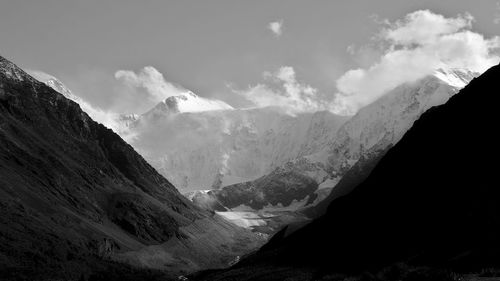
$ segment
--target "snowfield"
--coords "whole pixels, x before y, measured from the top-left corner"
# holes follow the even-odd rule
[[[263,226],[267,225],[266,219],[273,217],[269,214],[265,215],[258,213],[250,211],[229,211],[225,212],[215,212],[224,218],[229,221],[241,227],[246,228],[251,228],[255,226]]]

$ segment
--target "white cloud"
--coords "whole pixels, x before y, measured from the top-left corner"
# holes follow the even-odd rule
[[[152,66],[146,66],[137,73],[129,70],[120,70],[115,73],[115,78],[131,89],[145,89],[147,94],[147,98],[156,103],[165,99],[171,96],[181,95],[186,93],[188,91],[180,87],[175,85],[165,80],[164,75]]]
[[[383,48],[382,54],[378,60],[368,67],[350,70],[340,77],[337,81],[337,87],[340,92],[336,95],[334,103],[334,112],[355,112],[360,108],[374,101],[388,91],[403,83],[414,81],[432,73],[435,69],[443,67],[464,68],[481,73],[491,66],[498,63],[500,58],[495,53],[500,46],[500,41],[499,37],[486,38],[481,34],[471,31],[473,20],[472,16],[468,14],[458,16],[454,18],[448,18],[427,10],[421,10],[409,14],[402,20],[387,24],[377,36],[378,42]],[[352,53],[352,47],[348,50]]]
[[[268,29],[272,32],[278,37],[282,35],[283,27],[283,20],[279,20],[279,21],[270,22],[268,25]]]
[[[283,66],[275,72],[264,72],[264,78],[269,83],[263,84],[259,84],[252,86],[245,90],[232,90],[255,104],[258,107],[266,107],[270,106],[279,107],[291,114],[302,112],[309,112],[327,109],[328,103],[323,97],[319,95],[317,90],[309,85],[297,82],[295,70],[289,66]]]

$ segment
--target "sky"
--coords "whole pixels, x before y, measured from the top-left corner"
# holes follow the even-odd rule
[[[236,108],[276,105],[287,107],[292,112],[332,109],[349,114],[371,102],[395,85],[419,78],[445,63],[453,67],[470,67],[478,71],[498,62],[500,27],[500,2],[493,0],[472,1],[468,0],[411,1],[407,0],[349,1],[246,0],[157,0],[134,1],[130,0],[0,0],[0,54],[26,69],[48,73],[60,79],[77,95],[99,110],[123,113],[143,113],[166,97],[192,91],[202,97],[221,100]]]

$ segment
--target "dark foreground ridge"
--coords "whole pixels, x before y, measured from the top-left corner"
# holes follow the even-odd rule
[[[128,250],[124,246],[109,238],[115,233],[123,232],[138,237],[144,244],[161,242],[177,234],[177,228],[202,215],[189,204],[166,179],[161,176],[128,145],[109,129],[91,120],[76,103],[67,99],[44,84],[35,80],[4,58],[0,57],[0,271],[2,278],[29,279],[97,277],[102,272],[121,272],[134,276],[134,268],[104,259],[115,250]],[[113,229],[111,222],[124,230]],[[157,200],[154,204],[152,197]]]
[[[497,131],[499,127],[498,109],[500,97],[500,66],[495,66],[473,81],[445,104],[428,110],[405,135],[402,140],[387,152],[369,176],[350,193],[333,200],[324,215],[309,225],[287,237],[272,239],[259,253],[244,260],[230,270],[215,272],[206,272],[192,278],[202,280],[284,280],[292,277],[296,280],[344,280],[342,276],[356,276],[368,272],[377,272],[392,265],[399,264],[398,270],[408,268],[397,279],[390,279],[387,272],[369,276],[365,280],[428,280],[429,276],[409,269],[423,267],[433,270],[450,270],[456,272],[476,272],[486,268],[500,268],[500,189],[498,184],[499,156]],[[448,275],[438,277],[434,280],[454,280]]]
[[[247,243],[242,248],[252,245],[251,235],[194,206],[178,192],[175,188],[114,132],[95,122],[74,102],[34,79],[12,63],[0,56],[0,280],[148,280],[158,278],[165,280],[167,273],[178,274],[180,268],[186,271],[226,264],[224,258],[234,259],[230,252],[239,250],[231,246],[229,250],[218,247],[222,243],[212,236],[243,237]],[[138,267],[158,268],[163,270],[142,269]]]

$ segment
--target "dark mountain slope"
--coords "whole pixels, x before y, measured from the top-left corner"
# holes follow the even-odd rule
[[[243,251],[255,247],[252,234],[235,227],[207,212],[201,211],[186,199],[163,177],[115,133],[92,120],[80,109],[79,105],[34,79],[10,62],[0,56],[0,276],[7,278],[47,279],[51,278],[74,279],[108,273],[117,276],[123,275],[133,279],[138,277],[130,273],[136,269],[113,261],[119,260],[142,266],[163,269],[168,269],[172,272],[187,271],[224,265]],[[216,239],[209,240],[209,235],[228,236],[226,245]],[[177,247],[184,247],[185,256],[177,254]],[[241,238],[248,245],[233,245]],[[157,246],[161,248],[152,253],[148,248]]]
[[[349,193],[367,178],[380,160],[390,148],[393,145],[389,145],[389,147],[384,147],[374,146],[374,148],[366,152],[360,158],[344,175],[340,181],[325,199],[321,201],[316,205],[300,211],[311,218],[317,218],[325,214],[330,204],[336,199]]]
[[[318,279],[333,272],[347,272],[354,274],[368,270],[375,270],[396,262],[404,262],[411,265],[467,271],[500,266],[500,190],[497,177],[499,153],[498,148],[498,108],[500,96],[500,66],[495,66],[473,81],[444,105],[428,110],[405,135],[401,141],[388,151],[365,181],[359,185],[349,194],[333,201],[324,216],[286,238],[273,240],[257,254],[243,261],[231,270],[210,275],[207,280],[278,280],[293,277],[297,280]]]

